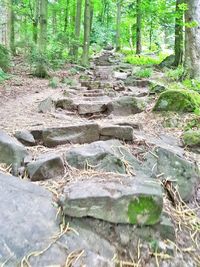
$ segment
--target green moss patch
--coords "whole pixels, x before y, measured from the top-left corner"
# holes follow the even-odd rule
[[[187,112],[196,112],[196,113],[200,112],[200,96],[197,92],[186,90],[181,90],[175,89],[173,90],[168,90],[162,93],[161,94],[157,101],[157,102],[154,107],[153,111],[168,111]]]
[[[200,146],[200,130],[192,131],[193,130],[189,131],[188,131],[183,134],[183,138],[184,144],[190,147],[199,146]]]
[[[160,220],[160,216],[162,211],[162,203],[158,203],[154,197],[148,196],[141,196],[131,201],[128,207],[128,217],[131,224],[144,225],[152,225],[156,223]]]

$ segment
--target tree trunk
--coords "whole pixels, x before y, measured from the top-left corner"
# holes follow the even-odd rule
[[[188,9],[186,12],[185,18],[186,22],[186,48],[185,65],[185,69],[187,74],[192,78],[196,79],[200,79],[200,0],[187,0]],[[187,23],[193,23],[194,25],[194,21],[196,25],[192,27],[187,27]]]
[[[141,0],[137,0],[136,7],[136,54],[141,54],[142,50],[141,31],[142,25],[142,19],[141,4]]]
[[[90,38],[90,24],[91,20],[90,5],[90,0],[85,0],[85,4],[84,21],[84,42],[83,47],[82,64],[84,65],[88,65],[89,63],[89,56]]]
[[[44,59],[45,57],[46,48],[47,44],[47,16],[48,4],[48,0],[40,0],[40,4],[39,21],[39,32],[38,47],[39,57],[38,62],[39,60],[36,70],[36,76],[43,78],[47,76],[46,64]]]
[[[33,20],[33,40],[36,44],[37,43],[38,37],[38,29],[39,13],[39,0],[36,0],[35,3],[34,17]]]
[[[16,53],[15,44],[15,16],[13,7],[14,3],[14,1],[13,0],[9,0],[8,5],[8,26],[9,42],[9,47],[13,55],[17,54]]]
[[[120,32],[121,16],[121,0],[118,0],[117,5],[117,15],[116,30],[116,51],[119,51],[121,47],[120,38]]]
[[[78,51],[79,47],[80,35],[81,19],[81,15],[82,5],[82,0],[77,0],[76,12],[75,27],[75,36],[74,53],[74,57],[76,62],[78,58]]]
[[[184,3],[184,0],[177,0],[176,3],[176,12],[175,29],[175,44],[174,48],[175,54],[175,60],[173,65],[176,66],[180,66],[178,65],[182,64],[183,56],[183,12],[180,8],[180,4]]]
[[[66,0],[66,4],[65,15],[64,30],[64,32],[66,32],[68,27],[69,15],[69,0]]]
[[[52,31],[54,37],[57,31],[57,11],[55,7],[53,7],[52,14]]]

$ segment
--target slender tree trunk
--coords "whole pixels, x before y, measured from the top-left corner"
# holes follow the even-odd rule
[[[121,47],[120,36],[121,35],[120,32],[121,16],[121,0],[118,0],[117,3],[117,14],[116,29],[116,51],[119,51]]]
[[[55,36],[55,35],[57,31],[57,11],[55,7],[53,7],[52,14],[52,32],[54,36]]]
[[[150,25],[149,38],[149,48],[150,52],[152,48],[152,40],[153,30],[153,26],[152,17],[151,19]]]
[[[14,3],[14,1],[13,0],[9,0],[8,5],[8,26],[9,42],[9,47],[13,55],[17,54],[16,53],[15,44],[15,16],[13,7]]]
[[[44,56],[46,51],[47,41],[47,18],[48,4],[48,0],[40,0],[40,4],[39,21],[39,33],[38,46],[38,50],[40,55],[40,59],[37,66],[36,71],[36,76],[43,78],[47,76],[47,72],[46,68],[45,59],[44,61],[45,56]]]
[[[186,23],[196,23],[196,25],[192,27],[187,27],[186,25],[186,48],[185,65],[186,73],[192,78],[196,79],[200,79],[200,0],[187,0],[188,10],[186,11],[186,15],[185,17]]]
[[[174,47],[175,55],[175,60],[173,65],[176,66],[182,64],[183,56],[183,12],[180,8],[180,4],[184,3],[184,0],[177,0],[176,3],[176,12],[175,29],[175,43]]]
[[[141,31],[142,25],[142,19],[141,4],[141,0],[137,0],[136,7],[136,54],[141,54],[142,50]]]
[[[34,12],[33,27],[33,40],[36,44],[37,43],[38,37],[38,29],[39,13],[39,0],[35,0],[35,7]]]
[[[132,53],[133,51],[133,37],[132,26],[130,23],[129,28],[129,42]]]
[[[85,0],[85,4],[84,21],[84,42],[83,47],[82,64],[84,65],[88,65],[89,63],[89,56],[90,38],[90,26],[91,18],[90,7],[91,5],[90,0]]]
[[[64,32],[66,32],[68,27],[69,17],[69,0],[66,0],[66,4],[65,15],[64,30]]]
[[[75,37],[74,52],[74,56],[76,62],[78,58],[78,53],[80,37],[81,20],[82,3],[82,0],[77,0],[76,12],[75,27]]]

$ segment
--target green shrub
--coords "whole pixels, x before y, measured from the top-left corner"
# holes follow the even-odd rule
[[[200,81],[192,79],[185,79],[183,82],[183,84],[187,89],[194,90],[200,92]]]
[[[156,65],[160,64],[167,55],[165,54],[160,54],[160,55],[155,57],[142,55],[138,56],[140,55],[129,55],[125,58],[125,62],[135,65]]]
[[[167,71],[166,74],[167,79],[168,79],[172,81],[180,81],[184,73],[184,68],[181,66],[176,69]]]
[[[1,83],[6,80],[10,78],[9,77],[0,67],[0,83]]]
[[[138,78],[148,78],[152,76],[152,69],[148,68],[147,69],[143,69],[139,70],[135,73],[135,76]]]
[[[9,52],[4,46],[0,44],[0,67],[3,71],[7,72],[5,71],[8,71],[10,64],[10,56]]]
[[[59,78],[57,77],[53,77],[49,82],[49,86],[52,88],[57,88],[59,84]]]

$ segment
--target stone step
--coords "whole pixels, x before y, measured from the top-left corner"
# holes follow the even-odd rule
[[[64,190],[63,195],[60,201],[64,214],[73,217],[91,217],[113,223],[118,224],[151,225],[154,225],[160,221],[163,205],[163,199],[161,186],[157,182],[150,179],[141,179],[141,177],[121,177],[112,181],[107,180],[100,178],[95,180],[89,179],[91,180],[80,181],[67,185]]]
[[[91,102],[93,103],[88,102],[84,103],[80,103],[78,106],[78,113],[79,115],[83,115],[99,113],[103,113],[107,111],[107,103],[110,101],[108,100],[105,104],[105,100],[104,102]]]

